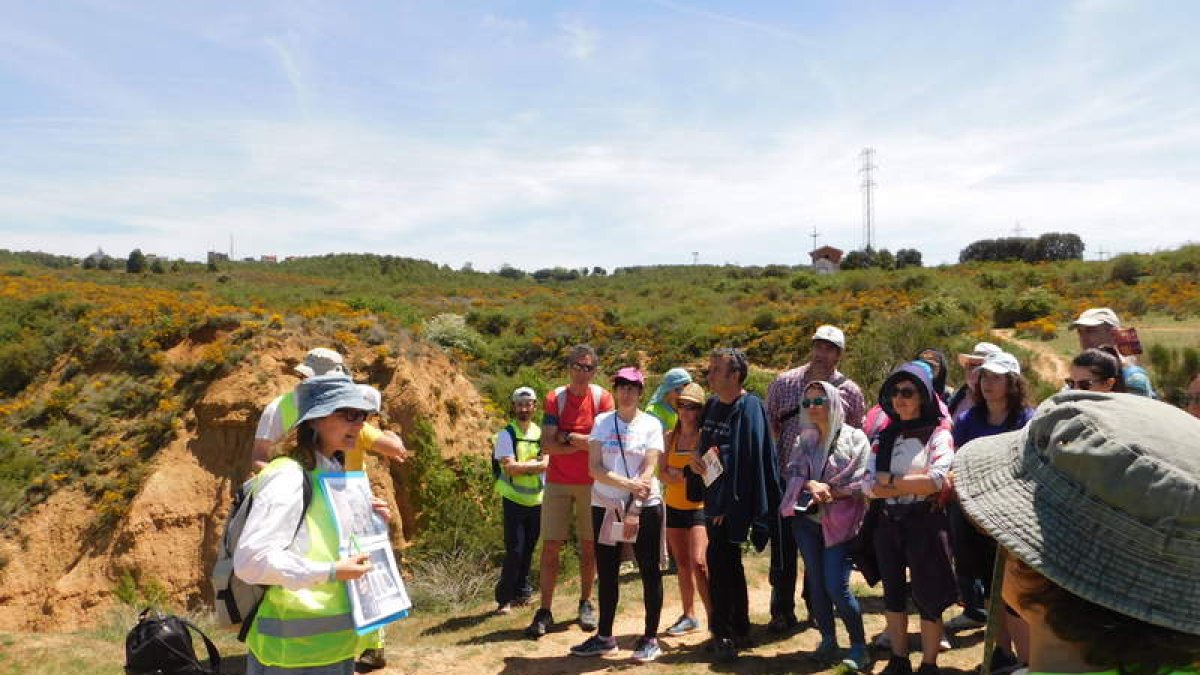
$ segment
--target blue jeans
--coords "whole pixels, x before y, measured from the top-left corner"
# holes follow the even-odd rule
[[[806,516],[799,515],[792,519],[793,535],[804,563],[804,574],[807,586],[811,594],[811,605],[812,617],[823,637],[832,638],[835,634],[833,611],[835,606],[846,627],[852,645],[865,645],[865,635],[860,605],[849,587],[851,564],[847,554],[847,541],[831,547],[825,547],[821,525]]]

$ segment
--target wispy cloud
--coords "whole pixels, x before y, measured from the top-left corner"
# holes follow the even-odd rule
[[[561,38],[566,51],[572,58],[583,61],[590,59],[595,53],[598,36],[598,32],[578,20],[569,20],[560,24]]]

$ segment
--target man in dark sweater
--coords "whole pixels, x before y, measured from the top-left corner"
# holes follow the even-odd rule
[[[720,660],[734,660],[739,648],[749,647],[748,591],[741,556],[741,546],[753,529],[762,538],[768,530],[768,519],[776,513],[781,494],[775,447],[769,431],[765,409],[761,399],[743,389],[749,364],[740,349],[716,349],[710,356],[707,381],[715,396],[709,400],[702,423],[700,447],[706,452],[714,448],[719,457],[723,473],[706,488],[704,497],[706,524],[709,542],[707,550],[712,608],[710,627],[713,637],[712,649]],[[698,460],[692,468],[703,474]]]

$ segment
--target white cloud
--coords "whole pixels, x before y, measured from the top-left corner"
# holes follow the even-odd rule
[[[560,39],[567,54],[576,60],[585,61],[591,58],[595,53],[598,36],[598,32],[578,20],[571,20],[560,23]]]

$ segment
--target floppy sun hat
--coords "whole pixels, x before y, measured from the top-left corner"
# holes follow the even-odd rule
[[[961,447],[954,460],[955,485],[962,507],[969,517],[1015,556],[1059,586],[1084,599],[1144,622],[1200,636],[1200,458],[1195,439],[1200,438],[1200,421],[1180,410],[1144,397],[1083,391],[1066,391],[1045,400],[1026,429],[977,439]]]
[[[705,404],[705,393],[703,388],[699,383],[692,382],[683,387],[679,399],[681,402],[685,401],[700,405]]]
[[[296,399],[299,417],[296,423],[328,416],[339,409],[353,409],[374,412],[376,408],[359,387],[344,373],[337,372],[308,378],[296,386]]]

